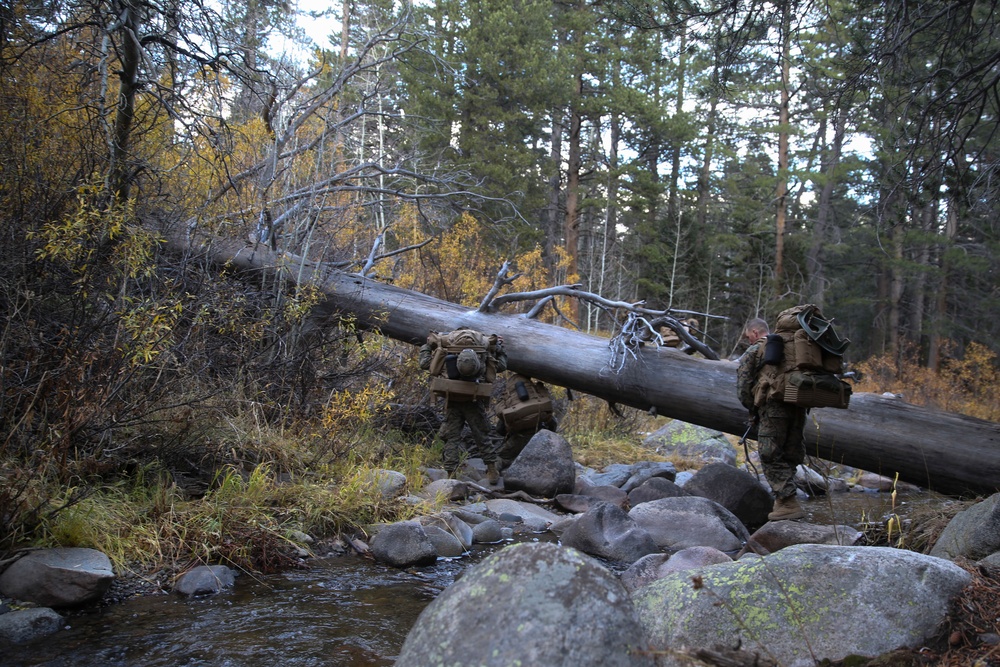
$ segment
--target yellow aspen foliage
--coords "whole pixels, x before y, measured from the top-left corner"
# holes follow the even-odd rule
[[[454,225],[434,242],[400,260],[394,273],[395,285],[419,291],[459,304],[476,307],[492,287],[503,264],[508,258],[486,239],[482,225],[471,215],[467,213],[462,215]],[[510,258],[510,274],[519,273],[523,274],[513,283],[502,288],[501,294],[541,289],[546,286],[547,276],[540,247],[536,246],[526,251],[521,251]],[[394,227],[395,238],[400,246],[418,243],[424,238],[415,218],[408,219],[404,216],[402,222]]]
[[[992,421],[1000,421],[1000,365],[996,353],[980,343],[973,342],[966,346],[961,355],[955,354],[955,344],[947,341],[943,347],[945,359],[938,371],[919,365],[919,351],[913,347],[907,349],[898,362],[890,355],[877,356],[857,365],[858,370],[863,373],[863,380],[855,391],[898,394],[911,403]]]

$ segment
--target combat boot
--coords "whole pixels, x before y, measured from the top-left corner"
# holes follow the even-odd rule
[[[500,474],[496,463],[488,463],[486,472],[487,476],[487,480],[490,485],[495,485],[499,482]]]
[[[806,513],[799,503],[795,495],[784,498],[779,498],[775,500],[772,512],[768,514],[768,521],[789,520],[797,520],[805,517]]]

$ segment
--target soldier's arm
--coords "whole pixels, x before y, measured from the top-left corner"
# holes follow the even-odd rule
[[[418,356],[419,366],[422,370],[429,370],[434,350],[430,344],[425,344],[420,347]]]
[[[499,373],[507,370],[507,355],[502,338],[498,337],[498,340],[492,352],[496,361],[496,371]]]

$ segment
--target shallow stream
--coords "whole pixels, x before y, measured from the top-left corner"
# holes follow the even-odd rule
[[[396,570],[353,556],[317,559],[307,568],[264,577],[239,576],[234,589],[212,597],[184,599],[171,594],[134,598],[112,606],[67,615],[67,628],[38,642],[0,652],[0,664],[4,667],[48,666],[167,667],[253,667],[288,666],[387,667],[393,665],[406,636],[422,610],[465,569],[504,545],[476,547],[470,555],[458,560],[442,560],[432,567]],[[947,502],[931,493],[900,496],[894,508],[889,494],[845,493],[812,499],[805,504],[810,522],[858,525],[863,521],[878,522],[893,511],[904,520],[913,509]],[[551,533],[525,538],[556,541]]]

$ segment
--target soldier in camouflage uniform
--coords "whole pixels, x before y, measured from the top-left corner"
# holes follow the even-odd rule
[[[750,419],[758,424],[759,453],[765,476],[775,496],[775,503],[772,511],[768,516],[769,520],[791,520],[804,518],[805,513],[797,499],[794,479],[797,467],[805,461],[804,431],[806,416],[806,409],[779,400],[756,398],[756,385],[763,362],[765,340],[769,332],[768,324],[762,318],[749,321],[743,333],[751,345],[740,359],[737,374],[737,391],[741,404],[750,411]]]
[[[499,460],[495,445],[490,438],[490,428],[486,413],[489,398],[480,398],[469,401],[447,401],[444,420],[438,434],[444,445],[442,455],[444,468],[453,476],[464,458],[478,454],[487,466],[487,480],[491,485],[499,482]],[[485,379],[486,367],[474,354],[466,358],[462,358],[468,350],[459,355],[457,365],[463,379],[473,381]],[[495,364],[496,373],[504,372],[507,367],[507,355],[503,346],[503,338],[497,335],[496,342],[486,352]],[[418,360],[421,369],[430,370],[436,343],[432,341],[433,336],[429,336],[427,342],[419,350]],[[465,424],[469,426],[475,446],[475,451],[467,451],[462,435]]]

